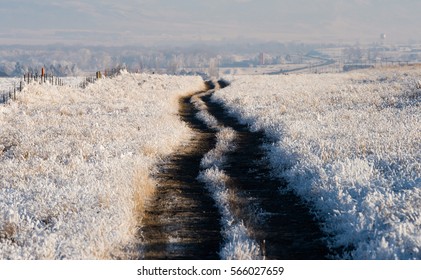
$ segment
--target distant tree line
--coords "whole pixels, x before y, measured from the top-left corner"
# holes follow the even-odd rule
[[[215,74],[216,69],[223,63],[238,55],[254,59],[259,52],[271,53],[271,57],[294,50],[302,52],[310,50],[311,46],[300,44],[283,44],[275,42],[264,44],[242,43],[244,42],[234,43],[225,42],[222,44],[213,46],[205,45],[195,45],[180,47],[169,46],[149,47],[72,47],[59,45],[55,46],[0,46],[0,76],[21,76],[25,73],[32,72],[44,67],[49,74],[56,76],[82,75],[88,72],[93,73],[98,70],[123,65],[131,71],[151,72],[186,75],[193,74],[199,74],[204,75]]]

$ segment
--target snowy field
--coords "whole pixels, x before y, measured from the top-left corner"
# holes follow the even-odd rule
[[[13,90],[14,86],[18,87],[20,82],[23,79],[17,78],[0,78],[0,94],[4,92],[5,91]]]
[[[323,225],[330,247],[337,252],[334,258],[369,259],[421,259],[421,110],[420,106],[421,92],[421,69],[413,68],[378,69],[342,74],[309,74],[278,76],[245,76],[233,78],[231,86],[216,92],[212,99],[225,103],[230,111],[254,130],[264,130],[270,141],[266,146],[275,176],[287,179],[291,188],[304,200],[308,202]]]
[[[94,259],[129,258],[136,246],[134,239],[146,198],[153,193],[155,183],[149,176],[155,172],[154,167],[164,157],[173,152],[191,136],[191,130],[178,118],[178,100],[181,95],[204,88],[202,79],[198,77],[179,77],[124,73],[116,78],[100,80],[83,90],[73,86],[56,87],[49,85],[29,84],[18,96],[18,100],[5,105],[0,105],[0,259]]]

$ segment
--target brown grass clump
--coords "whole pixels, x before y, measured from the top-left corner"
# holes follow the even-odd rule
[[[13,243],[17,233],[17,225],[14,223],[6,222],[0,230],[0,242],[3,238],[3,240],[11,240]]]
[[[139,170],[135,172],[133,181],[134,187],[134,203],[135,201],[134,211],[138,219],[141,220],[143,216],[145,209],[146,202],[152,197],[155,191],[156,184],[155,180],[151,178],[147,170]]]

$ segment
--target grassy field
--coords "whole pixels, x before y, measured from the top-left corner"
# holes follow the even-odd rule
[[[331,248],[337,252],[334,258],[375,259],[421,259],[421,237],[421,152],[420,68],[409,67],[362,71],[340,74],[308,74],[277,76],[248,76],[232,78],[231,86],[217,92],[214,99],[225,104],[232,113],[255,130],[264,130],[268,138],[266,149],[275,176],[287,179],[292,190],[311,205],[323,226]]]
[[[190,137],[190,129],[177,117],[179,96],[203,88],[203,79],[196,77],[180,77],[124,73],[116,78],[100,80],[84,89],[69,86],[61,87],[33,84],[28,85],[13,103],[0,106],[0,259],[107,259],[117,257],[127,258],[133,251],[134,238],[145,201],[154,189],[155,183],[151,178],[156,164]]]

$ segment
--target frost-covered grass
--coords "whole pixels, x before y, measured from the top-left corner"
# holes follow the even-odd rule
[[[290,187],[304,200],[310,203],[323,224],[323,228],[329,238],[330,247],[345,252],[334,257],[339,258],[370,259],[421,259],[421,111],[420,107],[421,91],[421,76],[419,68],[392,69],[363,71],[344,74],[269,76],[255,76],[239,77],[233,80],[231,86],[216,93],[213,98],[225,103],[231,112],[255,130],[264,130],[271,142],[266,147],[275,175],[288,180]]]
[[[33,84],[27,85],[17,101],[7,105],[0,105],[0,259],[106,259],[116,257],[127,258],[130,253],[145,200],[153,192],[155,183],[150,176],[159,160],[172,152],[191,136],[191,130],[177,117],[179,96],[204,88],[203,81],[198,77],[179,77],[124,73],[113,79],[103,79],[89,86],[84,90],[69,86],[61,87]]]
[[[208,94],[209,93],[205,92],[204,93],[193,95],[191,99],[192,104],[193,104],[198,111],[197,115],[196,113],[196,118],[197,118],[203,122],[210,128],[218,130],[221,128],[216,118],[209,113],[208,110],[206,103],[200,98]]]
[[[231,196],[230,192],[227,186],[228,177],[223,170],[216,166],[213,166],[202,171],[197,179],[205,183],[213,198],[222,216],[221,220],[222,230],[224,241],[220,252],[219,252],[221,259],[228,260],[251,260],[262,259],[262,254],[259,244],[254,239],[250,237],[248,230],[242,221],[235,218],[231,210],[230,204]]]

